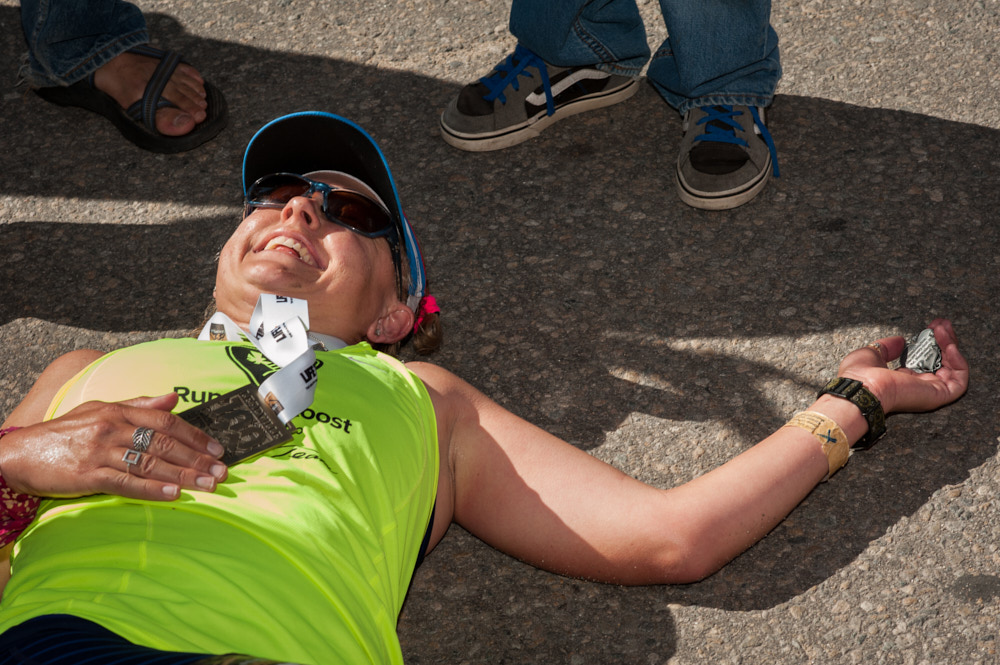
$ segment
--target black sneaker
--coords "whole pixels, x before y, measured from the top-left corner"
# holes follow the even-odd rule
[[[609,106],[627,99],[638,91],[638,78],[610,74],[590,67],[558,67],[548,64],[527,48],[519,46],[486,77],[464,87],[458,96],[448,105],[441,118],[441,133],[446,142],[458,148],[470,151],[488,151],[513,146],[535,136],[559,119],[585,111]]]
[[[676,169],[676,183],[681,200],[694,207],[709,210],[722,210],[736,207],[754,198],[765,186],[772,173],[777,178],[779,174],[775,147],[764,121],[764,109],[757,107],[716,105],[690,109],[684,116],[684,133]]]

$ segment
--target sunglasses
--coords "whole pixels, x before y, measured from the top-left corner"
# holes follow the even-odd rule
[[[329,221],[369,238],[385,237],[389,245],[396,277],[396,286],[401,298],[405,299],[406,294],[403,288],[399,238],[399,234],[390,214],[381,204],[360,193],[312,180],[301,175],[289,173],[276,173],[262,176],[246,189],[244,218],[258,208],[283,209],[292,198],[303,196],[309,198],[318,191],[322,194],[321,211]]]
[[[322,194],[321,211],[329,221],[369,238],[386,237],[392,246],[398,244],[398,234],[390,214],[381,204],[357,192],[340,188],[292,173],[276,173],[263,176],[253,183],[246,191],[244,217],[259,208],[282,209],[295,197],[310,197],[317,192]]]

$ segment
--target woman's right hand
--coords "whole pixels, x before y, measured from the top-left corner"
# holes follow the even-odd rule
[[[143,397],[116,403],[90,402],[82,404],[58,418],[24,427],[5,435],[0,442],[0,473],[11,489],[34,496],[67,497],[104,493],[149,500],[172,500],[178,497],[181,489],[211,491],[227,477],[227,468],[219,459],[223,453],[222,445],[169,411],[177,404],[177,395],[172,393],[158,397]],[[139,427],[152,429],[150,444],[133,465],[124,461],[125,454],[133,450],[133,436]]]

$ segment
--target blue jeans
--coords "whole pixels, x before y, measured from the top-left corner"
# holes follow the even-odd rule
[[[770,25],[770,0],[659,0],[669,36],[651,58],[644,25],[634,0],[513,0],[509,28],[520,43],[549,63],[559,66],[592,66],[611,73],[636,76],[648,61],[647,77],[668,103],[682,114],[690,108],[718,104],[757,106],[769,106],[781,74],[777,34]]]
[[[137,7],[121,0],[21,0],[22,27],[29,49],[26,77],[33,86],[42,87],[74,84],[131,47],[149,42],[144,16]]]

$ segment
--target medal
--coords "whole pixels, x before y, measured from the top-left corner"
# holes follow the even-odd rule
[[[917,373],[933,373],[942,367],[942,355],[939,347],[936,342],[933,330],[929,328],[920,332],[914,339],[907,342],[900,359],[900,363],[905,367]]]
[[[308,305],[306,301],[262,293],[250,321],[252,335],[246,333],[224,314],[217,312],[203,328],[198,340],[216,341],[223,340],[235,341],[248,340],[272,362],[280,368],[258,386],[248,384],[177,415],[216,438],[226,448],[222,461],[229,465],[290,440],[294,431],[289,422],[312,404],[317,380],[315,347],[324,348],[344,346],[342,341],[325,336],[319,344],[308,335]]]
[[[178,414],[183,419],[218,440],[225,449],[221,461],[228,466],[268,449],[291,440],[294,430],[281,422],[272,407],[264,402],[255,386],[249,384]]]

